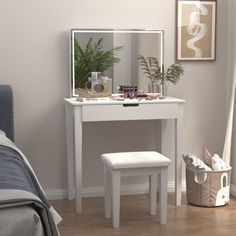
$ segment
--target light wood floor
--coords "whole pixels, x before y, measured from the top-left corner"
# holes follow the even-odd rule
[[[118,236],[171,236],[193,236],[197,235],[203,236],[207,235],[211,236],[231,236],[236,234],[236,199],[231,197],[231,201],[227,206],[211,208],[198,207],[187,204],[185,199],[183,205],[179,207],[174,206],[174,201],[173,194],[169,194],[168,198],[168,223],[165,225],[160,225],[159,220],[159,211],[157,211],[157,216],[150,216],[148,213],[148,195],[122,196],[121,199],[121,211],[120,228],[115,230],[112,227],[111,220],[104,219],[104,213],[103,198],[93,198],[83,199],[83,212],[77,216],[74,211],[75,202],[66,200],[55,200],[51,202],[55,208],[61,215],[63,220],[59,225],[59,230],[62,236]]]

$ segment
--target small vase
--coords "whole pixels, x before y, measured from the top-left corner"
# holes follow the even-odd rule
[[[157,80],[159,81],[152,81],[151,84],[151,93],[158,93],[162,95],[163,95],[163,86],[161,82],[162,81]]]
[[[166,87],[164,81],[160,83],[160,94],[163,96],[165,96],[166,92]]]

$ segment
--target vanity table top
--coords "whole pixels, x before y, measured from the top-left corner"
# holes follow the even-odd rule
[[[105,98],[91,99],[90,99],[83,101],[78,101],[77,98],[65,98],[64,100],[70,104],[74,106],[94,105],[109,105],[128,104],[154,104],[158,103],[158,104],[177,103],[185,103],[185,100],[180,99],[171,97],[165,97],[162,99],[159,98],[150,100],[143,98],[138,98],[119,100],[114,99],[106,97]]]

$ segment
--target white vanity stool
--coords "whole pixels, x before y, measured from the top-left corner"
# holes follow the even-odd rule
[[[130,152],[110,153],[102,154],[101,158],[104,163],[104,171],[105,211],[105,218],[111,218],[111,212],[112,216],[113,228],[119,228],[120,208],[120,176],[129,176],[148,175],[149,177],[150,207],[150,215],[156,215],[156,204],[157,182],[157,176],[160,176],[159,182],[160,216],[160,220],[161,224],[165,224],[167,220],[167,195],[168,173],[168,166],[172,163],[169,159],[159,153],[152,151],[144,151],[140,152]]]

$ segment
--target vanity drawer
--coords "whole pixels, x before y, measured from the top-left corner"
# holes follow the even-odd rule
[[[151,104],[139,104],[136,103],[132,104],[123,104],[101,105],[84,105],[82,108],[82,121],[108,121],[131,120],[137,120],[166,119],[170,119],[177,118],[179,110],[178,108],[179,104],[170,103],[160,104],[155,103]]]

